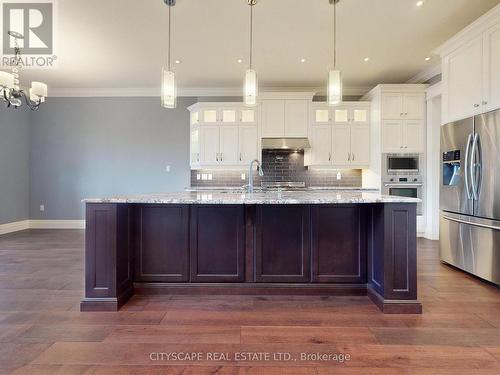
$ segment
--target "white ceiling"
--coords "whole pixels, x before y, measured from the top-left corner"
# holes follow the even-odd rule
[[[58,68],[50,71],[25,71],[22,79],[44,80],[53,88],[96,88],[159,89],[161,67],[166,58],[168,9],[161,0],[58,0]],[[436,55],[428,62],[423,60],[436,47],[497,4],[500,0],[426,0],[422,7],[416,7],[416,0],[341,0],[337,7],[338,25],[338,64],[344,75],[344,85],[348,87],[370,87],[380,83],[403,83],[427,67],[438,64]],[[280,87],[309,88],[324,87],[332,56],[332,7],[327,0],[259,0],[254,9],[254,64],[258,73],[261,88]],[[172,10],[172,57],[182,61],[175,69],[180,89],[201,88],[240,89],[248,59],[249,9],[245,0],[177,0],[177,4]],[[244,59],[243,65],[236,62],[237,58]],[[363,62],[364,57],[370,57],[370,62]]]

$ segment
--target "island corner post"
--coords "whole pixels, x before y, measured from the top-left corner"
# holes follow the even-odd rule
[[[85,296],[81,302],[81,311],[117,311],[134,294],[242,294],[265,295],[275,294],[294,295],[367,295],[385,313],[421,314],[422,308],[417,298],[416,210],[416,203],[397,203],[309,204],[240,204],[86,203],[85,262]]]

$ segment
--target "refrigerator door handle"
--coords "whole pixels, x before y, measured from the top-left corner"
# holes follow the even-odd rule
[[[497,226],[479,223],[473,222],[452,217],[445,215],[442,216],[442,217],[447,220],[452,221],[463,224],[480,227],[495,230],[499,230],[500,232],[500,226]]]
[[[476,162],[476,153],[478,150],[479,138],[479,134],[475,133],[473,141],[472,151],[470,157],[470,175],[472,187],[472,191],[473,199],[477,201],[478,199],[478,178],[479,176],[475,169],[479,168],[479,174],[480,172],[480,161]]]
[[[469,200],[473,198],[469,182],[469,173],[468,169],[469,163],[470,150],[470,146],[472,139],[473,135],[471,132],[468,137],[466,149],[465,162],[465,172],[464,170],[465,179],[464,177],[467,196]]]

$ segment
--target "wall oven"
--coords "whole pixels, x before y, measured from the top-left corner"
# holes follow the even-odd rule
[[[423,199],[423,179],[421,173],[421,169],[422,159],[420,154],[385,154],[383,157],[383,175],[382,188],[383,194],[393,196],[399,196]],[[417,215],[423,215],[423,202],[417,204]]]

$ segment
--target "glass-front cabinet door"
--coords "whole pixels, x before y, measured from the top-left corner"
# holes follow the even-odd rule
[[[203,109],[202,112],[202,117],[201,122],[206,124],[217,123],[219,119],[218,113],[217,109]]]
[[[256,124],[257,119],[256,118],[256,111],[253,109],[242,109],[241,112],[240,122],[243,124],[247,125],[251,125]]]
[[[333,114],[334,124],[339,125],[344,125],[349,123],[351,119],[351,112],[350,108],[346,107],[334,107],[333,110]]]
[[[331,121],[330,110],[328,107],[320,108],[314,108],[313,106],[312,111],[312,120],[313,124],[322,125],[328,124]]]
[[[352,109],[351,118],[351,122],[357,125],[367,125],[369,122],[369,109],[367,108],[354,108]]]
[[[221,117],[220,115],[221,121],[225,124],[233,124],[237,122],[237,110],[233,109],[222,109],[221,112]]]

